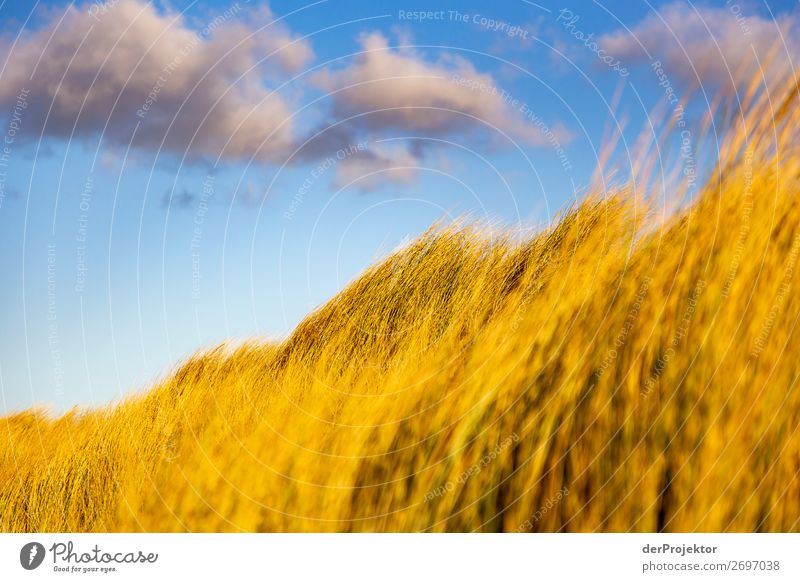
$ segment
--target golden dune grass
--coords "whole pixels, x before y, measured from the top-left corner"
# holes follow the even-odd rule
[[[436,229],[372,268],[304,322],[283,343],[224,346],[189,360],[168,380],[118,406],[70,413],[56,419],[35,410],[2,418],[4,445],[0,452],[0,529],[7,531],[791,531],[800,530],[800,392],[797,387],[800,229],[797,89],[793,84],[783,95],[749,93],[748,113],[727,135],[720,164],[694,202],[658,223],[630,187],[612,195],[596,194],[549,229],[521,242],[510,235],[467,226]]]

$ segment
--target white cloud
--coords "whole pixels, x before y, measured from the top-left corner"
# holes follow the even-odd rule
[[[21,87],[30,89],[30,101],[25,120],[26,130],[64,138],[102,135],[109,142],[148,148],[164,147],[172,153],[235,159],[256,154],[259,159],[278,159],[292,139],[292,123],[283,123],[290,113],[288,103],[263,85],[263,78],[298,70],[313,57],[309,44],[295,40],[289,32],[273,21],[268,10],[233,4],[226,12],[210,15],[210,20],[193,29],[178,13],[161,13],[144,0],[117,0],[98,13],[96,5],[70,6],[60,13],[51,13],[43,27],[23,35],[13,48],[7,39],[0,44],[0,53],[9,55],[0,86],[0,105],[13,101]],[[257,60],[272,54],[262,65],[256,66]]]
[[[338,187],[342,187],[352,184],[353,188],[363,191],[370,191],[388,183],[401,184],[409,184],[416,180],[421,159],[414,154],[401,146],[392,147],[373,145],[369,148],[347,157],[337,164],[334,183]]]
[[[661,61],[668,72],[691,85],[740,86],[748,84],[756,73],[760,76],[759,65],[764,69],[768,84],[782,78],[800,55],[796,28],[791,28],[789,18],[767,19],[747,10],[735,2],[723,7],[694,6],[690,3],[674,3],[657,9],[657,13],[650,15],[629,30],[620,30],[600,38],[600,43],[608,53],[627,63]]]
[[[362,37],[363,52],[352,65],[340,70],[327,70],[315,76],[314,81],[318,87],[330,93],[335,119],[350,119],[348,123],[354,127],[412,132],[422,135],[435,136],[462,134],[467,131],[504,132],[512,138],[529,144],[544,146],[548,144],[546,137],[530,123],[526,123],[521,113],[504,99],[500,88],[491,75],[479,72],[465,59],[448,54],[435,64],[428,63],[410,49],[390,49],[385,37],[378,32]],[[558,129],[562,143],[570,138],[564,129]]]
[[[157,9],[146,0],[112,0],[48,11],[40,27],[24,31],[16,42],[0,38],[0,54],[8,58],[0,83],[0,108],[14,102],[22,88],[29,91],[24,127],[28,138],[103,139],[105,159],[130,144],[141,150],[157,150],[194,160],[220,157],[229,161],[250,160],[281,165],[294,150],[299,150],[292,163],[316,162],[352,144],[404,136],[433,138],[360,151],[337,164],[333,183],[339,186],[355,180],[355,189],[368,190],[387,183],[407,184],[417,179],[417,167],[429,157],[437,138],[493,147],[509,147],[503,134],[524,145],[551,147],[552,138],[565,145],[571,136],[557,123],[549,135],[501,90],[494,78],[458,55],[448,54],[431,63],[411,48],[393,49],[379,32],[361,37],[364,52],[343,68],[329,68],[295,84],[279,95],[271,90],[301,72],[314,59],[311,45],[278,22],[267,7],[257,8],[247,3],[232,3],[225,12],[210,14],[206,20]],[[331,93],[316,113],[320,124],[311,129],[293,121],[294,98],[304,98],[311,87]]]

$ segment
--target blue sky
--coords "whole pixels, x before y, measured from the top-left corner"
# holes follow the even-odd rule
[[[101,404],[146,387],[192,353],[228,339],[285,337],[304,315],[323,303],[369,265],[438,221],[464,216],[527,231],[545,224],[582,195],[591,178],[606,132],[623,136],[616,151],[621,181],[627,174],[627,148],[658,119],[653,111],[675,112],[670,96],[690,98],[685,117],[693,124],[724,85],[740,86],[752,73],[755,58],[779,42],[778,62],[791,62],[798,47],[793,2],[469,2],[247,2],[77,2],[0,3],[0,132],[0,236],[4,282],[0,289],[0,386],[3,412],[40,404],[58,412],[74,405]]]

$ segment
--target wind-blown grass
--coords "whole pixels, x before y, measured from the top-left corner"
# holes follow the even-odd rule
[[[749,113],[727,137],[718,166],[694,201],[657,224],[634,189],[595,194],[548,229],[524,240],[472,226],[437,228],[375,266],[299,325],[285,342],[223,346],[196,356],[151,391],[111,407],[72,412],[55,419],[33,410],[2,418],[5,445],[0,451],[0,530],[11,531],[793,531],[800,529],[800,406],[798,346],[800,222],[797,88],[793,84],[783,95],[750,95]]]

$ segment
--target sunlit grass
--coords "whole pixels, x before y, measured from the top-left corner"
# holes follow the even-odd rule
[[[727,135],[719,165],[694,201],[663,220],[634,188],[597,192],[546,230],[524,240],[476,226],[438,227],[367,271],[329,303],[305,319],[284,343],[225,346],[187,361],[170,379],[119,405],[52,418],[35,410],[4,418],[0,468],[0,529],[7,531],[728,531],[795,531],[800,529],[800,394],[797,390],[800,227],[797,89],[792,85],[784,94],[755,96],[746,116]]]

